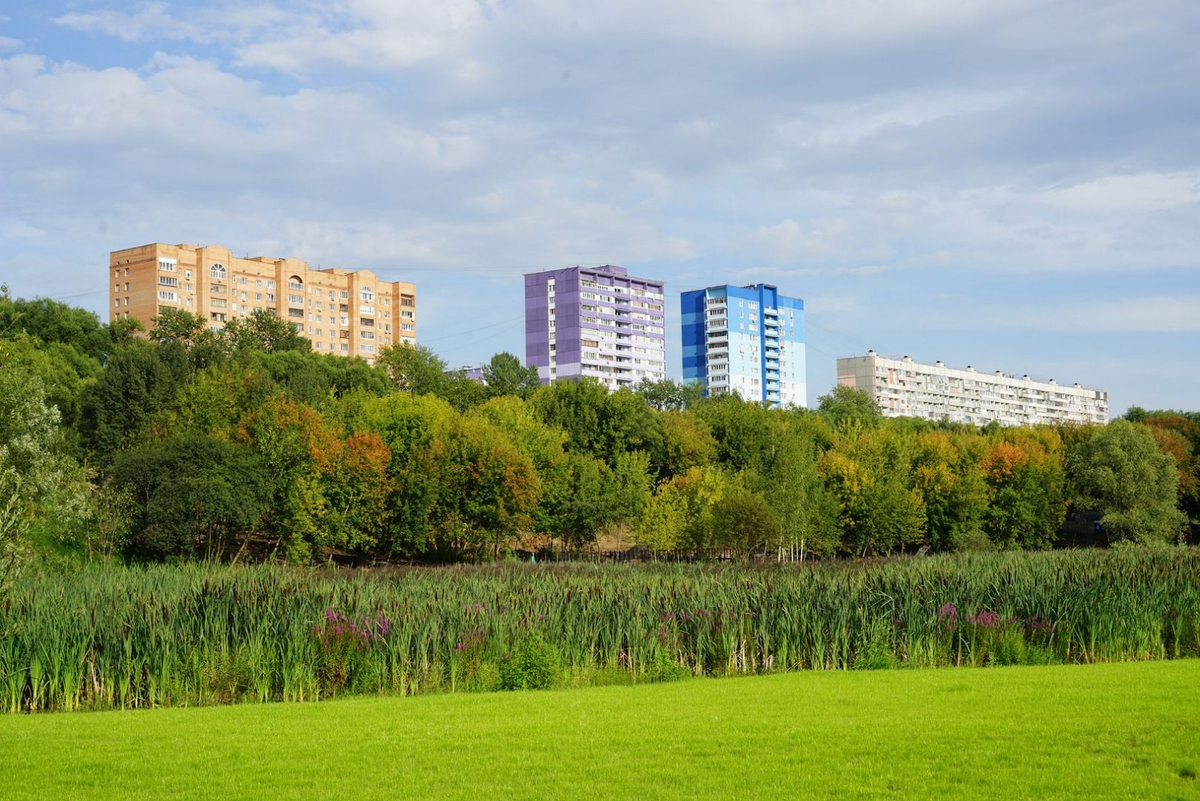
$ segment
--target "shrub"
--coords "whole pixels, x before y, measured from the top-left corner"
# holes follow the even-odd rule
[[[554,685],[560,673],[560,660],[556,649],[538,633],[533,633],[524,639],[511,654],[502,660],[499,666],[499,689],[506,690],[533,689],[547,689]]]

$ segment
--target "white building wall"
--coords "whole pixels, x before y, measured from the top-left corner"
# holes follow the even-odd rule
[[[978,372],[970,367],[963,369],[950,368],[941,363],[925,364],[907,358],[889,359],[870,352],[867,356],[837,359],[838,383],[865,391],[877,402],[886,417],[918,417],[923,419],[970,423],[982,426],[994,421],[1007,426],[1025,426],[1056,422],[1106,423],[1108,419],[1107,392],[1075,385],[1062,385],[1052,381],[1037,381],[1025,376]]]

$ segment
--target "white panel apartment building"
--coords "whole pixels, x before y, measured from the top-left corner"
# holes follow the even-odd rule
[[[869,350],[866,356],[837,359],[837,383],[867,392],[877,402],[885,417],[918,417],[923,419],[970,423],[981,426],[994,421],[1006,426],[1026,426],[1058,422],[1106,423],[1108,419],[1108,392],[1074,385],[1060,385],[1053,380],[1037,381],[1027,376],[977,372],[970,365],[965,369],[948,368],[940,360],[933,365],[916,362],[907,356],[900,359],[884,358]]]

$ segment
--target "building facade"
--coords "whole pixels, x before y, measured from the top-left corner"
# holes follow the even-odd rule
[[[803,300],[780,295],[775,285],[758,284],[747,286],[720,285],[686,292],[681,295],[683,377],[684,383],[703,383],[706,395],[736,393],[745,399],[762,402],[772,407],[789,406],[806,407],[806,356],[804,340]]]
[[[526,365],[536,367],[543,384],[565,379],[594,378],[611,390],[634,386],[644,379],[664,380],[666,376],[664,293],[662,281],[630,276],[624,268],[609,265],[593,268],[578,267],[532,273],[525,276],[525,319]]]
[[[384,347],[398,343],[417,344],[416,291],[412,283],[380,281],[372,272],[311,268],[300,259],[238,258],[222,246],[171,245],[156,243],[110,253],[110,320],[135,317],[149,329],[153,318],[169,308],[187,311],[204,319],[217,331],[233,318],[247,318],[255,309],[263,309],[291,322],[297,331],[312,341],[314,352],[363,357],[371,362]]]
[[[1006,426],[1028,426],[1047,423],[1106,423],[1108,419],[1108,400],[1106,391],[1081,387],[1078,383],[1068,386],[1053,381],[1036,381],[1027,376],[977,372],[970,366],[964,369],[948,368],[940,360],[933,365],[916,362],[906,355],[901,359],[884,358],[869,350],[866,356],[837,359],[837,384],[866,391],[878,404],[886,417],[918,417],[923,419],[970,423],[981,426],[994,421]]]

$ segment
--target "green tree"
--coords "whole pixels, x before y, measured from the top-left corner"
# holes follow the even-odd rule
[[[747,402],[734,395],[724,395],[706,399],[696,407],[696,415],[706,423],[717,443],[717,461],[731,472],[736,473],[748,469],[760,470],[769,459],[774,446],[777,426],[785,417],[782,413],[764,408],[758,404]]]
[[[47,401],[60,412],[62,424],[69,430],[76,429],[79,424],[84,390],[96,381],[102,371],[99,361],[78,351],[73,345],[58,342],[44,343],[23,332],[12,338],[0,341],[0,369],[17,370],[27,375],[36,376],[44,388]]]
[[[716,456],[717,444],[708,425],[692,411],[671,411],[660,413],[661,445],[654,454],[654,462],[660,475],[666,477],[682,474],[692,467],[703,466],[712,463]]]
[[[876,423],[883,417],[878,404],[864,391],[838,384],[829,393],[818,397],[818,411],[828,417],[835,426],[845,421],[852,420],[868,426]]]
[[[144,430],[153,417],[169,407],[179,389],[191,376],[193,366],[178,343],[157,346],[138,339],[113,353],[98,381],[86,388],[81,399],[81,430],[86,444],[106,462],[123,446]]]
[[[218,336],[232,353],[267,352],[277,352],[292,351],[300,353],[311,352],[312,342],[302,335],[293,324],[279,317],[274,313],[265,309],[256,309],[245,319],[235,318],[228,321]]]
[[[382,371],[392,382],[396,389],[414,395],[434,394],[440,396],[446,382],[446,364],[429,347],[402,345],[383,348],[376,361],[376,368]]]
[[[55,343],[71,346],[80,354],[101,363],[112,348],[112,338],[94,313],[56,301],[45,298],[29,300],[12,298],[6,285],[0,284],[0,338],[9,338],[25,333],[44,345]]]
[[[484,379],[491,397],[511,395],[525,399],[540,384],[537,368],[523,366],[517,356],[507,352],[503,352],[494,355],[483,369]]]
[[[988,491],[988,507],[984,519],[984,530],[993,544],[1004,549],[1045,548],[1051,545],[1065,518],[1067,502],[1061,437],[1053,429],[1045,428],[1032,430],[1009,428],[995,431],[981,458],[980,467]]]
[[[829,492],[817,471],[817,460],[820,450],[812,432],[797,420],[790,420],[780,425],[773,449],[759,471],[747,471],[745,478],[747,485],[762,495],[777,522],[771,530],[778,536],[771,544],[779,549],[781,557],[802,560],[810,553],[822,556],[833,555],[840,545],[839,508],[836,498]]]
[[[639,395],[653,408],[659,411],[680,411],[695,407],[703,397],[703,384],[699,382],[682,383],[667,379],[658,380],[644,379],[635,388],[635,392]]]
[[[141,513],[135,520],[132,549],[152,557],[193,556],[216,559],[229,554],[246,537],[260,530],[271,503],[266,465],[249,447],[197,434],[183,434],[159,443],[152,443],[120,453],[111,467],[115,487],[133,496]]]
[[[329,544],[325,518],[327,507],[318,462],[330,458],[337,445],[336,434],[316,410],[281,396],[275,396],[248,414],[239,426],[244,438],[251,443],[265,464],[270,498],[268,530],[281,544],[285,544],[290,561],[301,563],[311,560],[314,547]]]
[[[842,424],[836,436],[833,448],[822,455],[818,463],[818,471],[840,504],[843,548],[858,554],[887,554],[920,542],[925,537],[926,511],[923,498],[914,485],[911,450],[904,439],[888,428],[864,429],[859,421],[849,420]]]
[[[937,550],[967,550],[989,547],[989,541],[983,531],[983,525],[988,506],[987,486],[979,466],[979,460],[984,444],[982,438],[974,434],[953,434],[931,431],[915,435],[916,452],[914,462],[915,484],[925,504],[930,545]]]
[[[712,520],[715,544],[733,551],[743,558],[778,538],[777,521],[766,501],[758,494],[740,485],[735,484],[717,500],[712,509]]]
[[[1187,520],[1177,507],[1178,474],[1173,458],[1161,452],[1151,431],[1145,426],[1125,420],[1116,420],[1094,432],[1093,436],[1070,454],[1068,468],[1073,484],[1081,495],[1083,504],[1102,513],[1101,523],[1110,543],[1129,542],[1144,544],[1171,542],[1179,537]]]
[[[661,426],[655,412],[637,395],[625,388],[612,393],[590,378],[577,381],[561,381],[541,387],[531,394],[529,404],[541,420],[548,425],[564,430],[568,436],[567,447],[572,451],[603,459],[610,467],[615,467],[618,454],[631,451],[654,453],[661,445]]]
[[[69,456],[58,410],[46,402],[45,392],[40,378],[12,365],[0,364],[0,593],[4,590],[29,557],[32,533],[44,532],[52,536],[63,536],[75,520],[82,516],[86,501],[82,469]]]

